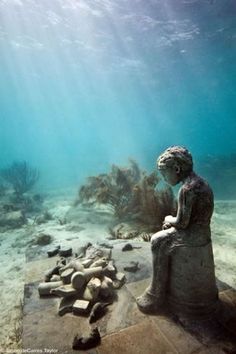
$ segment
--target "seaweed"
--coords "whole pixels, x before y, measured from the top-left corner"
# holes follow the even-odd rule
[[[32,189],[39,177],[39,172],[37,169],[30,167],[30,165],[25,161],[14,161],[10,166],[6,168],[1,170],[1,174],[2,178],[12,186],[16,195],[20,197],[21,196],[26,192]]]
[[[130,158],[128,167],[124,168],[116,165],[112,165],[110,173],[89,177],[86,184],[81,186],[79,190],[78,197],[73,205],[83,204],[92,205],[96,203],[108,204],[112,207],[115,217],[120,221],[135,221],[149,226],[149,230],[152,229],[157,231],[161,228],[164,217],[168,214],[174,214],[176,206],[174,195],[172,189],[166,185],[164,189],[157,188],[161,178],[154,172],[148,174],[140,169],[139,164]]]

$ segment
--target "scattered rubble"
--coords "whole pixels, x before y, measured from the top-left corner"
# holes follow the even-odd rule
[[[112,304],[115,298],[115,290],[120,288],[125,282],[126,278],[124,273],[118,272],[113,260],[111,247],[105,247],[105,244],[95,247],[89,243],[80,248],[80,252],[77,253],[77,257],[72,258],[72,249],[66,249],[56,248],[59,256],[69,257],[68,260],[62,257],[57,261],[55,266],[47,271],[44,276],[44,282],[39,284],[38,289],[40,297],[47,296],[57,296],[61,298],[58,310],[58,315],[62,316],[67,313],[72,313],[78,316],[89,316],[89,324],[94,323],[106,314],[108,305]],[[88,337],[75,337],[73,343],[73,349],[88,349],[93,347],[100,343],[101,338],[97,328],[95,328]],[[128,248],[131,246],[133,250],[132,245],[128,244]]]

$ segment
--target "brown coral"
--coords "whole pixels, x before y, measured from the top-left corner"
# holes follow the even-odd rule
[[[148,175],[140,169],[138,165],[134,160],[129,160],[129,167],[123,168],[113,165],[110,174],[101,174],[97,176],[88,178],[88,183],[80,188],[78,198],[75,203],[75,206],[80,203],[90,203],[88,204],[101,203],[112,205],[114,211],[114,215],[120,220],[132,221],[136,221],[149,226],[149,230],[152,229],[156,231],[160,229],[165,216],[168,214],[173,214],[175,208],[174,195],[171,188],[167,187],[163,189],[158,189],[157,186],[160,180],[159,176],[154,172]]]

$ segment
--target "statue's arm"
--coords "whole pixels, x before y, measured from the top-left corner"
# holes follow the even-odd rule
[[[174,226],[178,229],[185,229],[188,227],[191,215],[193,202],[194,198],[194,193],[190,190],[187,189],[183,186],[179,192],[178,205],[177,213],[176,217],[170,216],[166,216],[164,224],[170,224],[170,226]]]

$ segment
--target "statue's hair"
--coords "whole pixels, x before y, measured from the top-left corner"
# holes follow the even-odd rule
[[[192,156],[189,151],[185,148],[180,146],[172,146],[165,150],[159,157],[157,161],[158,169],[165,169],[165,168],[174,166],[176,163],[180,168],[181,172],[185,174],[191,172],[193,168],[193,163]]]

